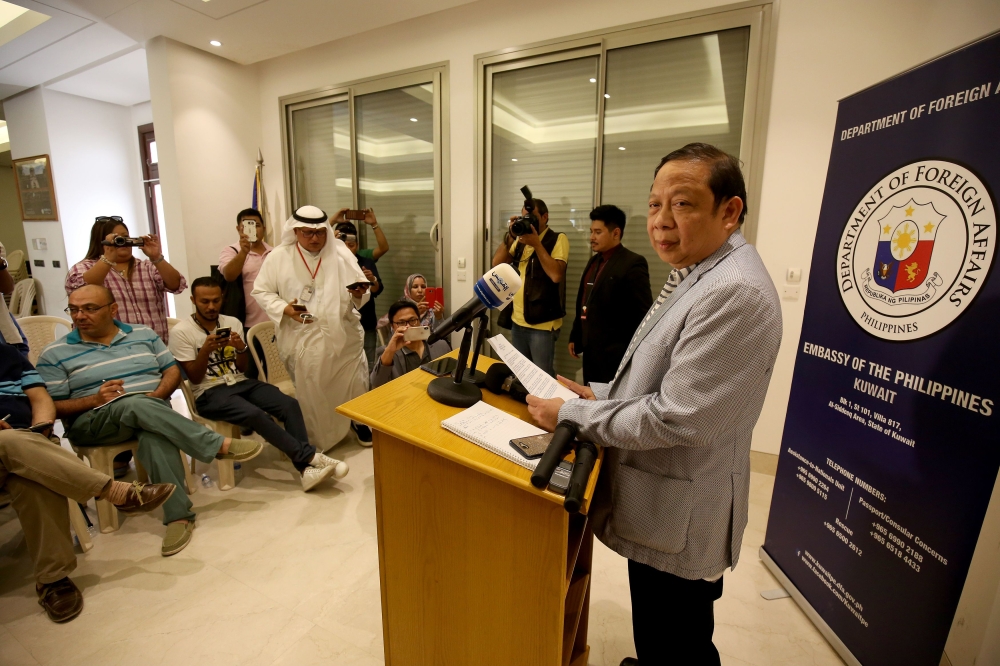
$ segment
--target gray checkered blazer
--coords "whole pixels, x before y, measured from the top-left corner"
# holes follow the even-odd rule
[[[561,407],[559,417],[579,425],[581,437],[608,447],[591,513],[595,533],[604,543],[623,556],[687,579],[711,578],[736,565],[748,516],[749,458],[752,431],[759,416],[783,332],[778,294],[757,252],[738,232],[698,265],[637,332],[613,382],[592,385],[597,401],[571,400]]]

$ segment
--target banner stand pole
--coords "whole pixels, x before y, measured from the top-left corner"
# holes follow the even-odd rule
[[[763,546],[761,546],[758,553],[760,559],[768,570],[777,578],[779,583],[791,596],[796,603],[848,666],[862,666],[861,662],[856,658],[838,636],[827,624],[789,579],[774,560],[768,555]]]

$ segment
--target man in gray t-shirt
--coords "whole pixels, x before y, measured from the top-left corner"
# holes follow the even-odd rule
[[[236,318],[220,314],[222,290],[218,282],[211,277],[200,277],[192,283],[191,298],[196,310],[189,318],[183,319],[171,330],[170,351],[184,371],[196,397],[195,405],[201,417],[224,421],[252,429],[289,457],[301,477],[303,489],[308,491],[328,477],[341,478],[349,472],[347,463],[325,456],[309,443],[305,423],[297,400],[281,392],[277,387],[244,376],[248,361],[248,348],[242,336],[242,326]],[[284,423],[284,429],[275,423],[274,418]]]

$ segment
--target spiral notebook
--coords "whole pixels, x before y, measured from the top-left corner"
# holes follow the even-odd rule
[[[441,422],[442,427],[457,435],[525,468],[534,470],[539,459],[529,460],[520,455],[510,444],[510,439],[545,434],[546,431],[490,405],[484,401],[480,401],[471,407]]]

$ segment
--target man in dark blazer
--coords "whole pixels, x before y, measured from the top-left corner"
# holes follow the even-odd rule
[[[652,303],[647,261],[644,257],[625,248],[621,242],[627,218],[622,210],[612,205],[601,205],[590,212],[591,226],[590,244],[594,254],[583,272],[576,300],[576,316],[570,336],[569,353],[577,358],[582,356],[584,384],[592,382],[608,383],[612,380],[632,337]]]
[[[760,256],[738,231],[746,215],[746,190],[738,159],[708,144],[692,143],[667,155],[657,167],[649,197],[647,231],[655,252],[674,269],[631,341],[615,377],[608,383],[593,382],[588,388],[560,377],[581,399],[527,397],[530,414],[546,430],[564,421],[577,426],[580,438],[604,445],[605,456],[589,514],[595,536],[628,560],[634,638],[638,659],[627,657],[621,666],[680,664],[684,666],[720,666],[720,655],[714,644],[714,602],[722,596],[724,570],[737,566],[747,523],[750,476],[749,454],[754,427],[759,417],[782,336],[781,308],[776,289]]]

